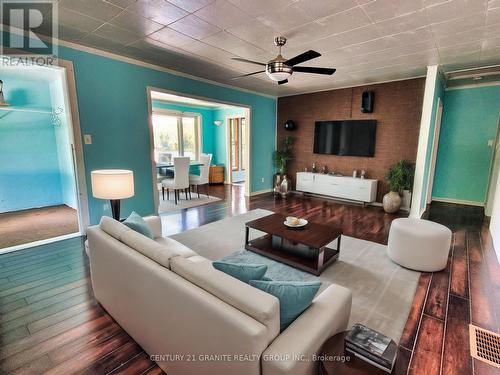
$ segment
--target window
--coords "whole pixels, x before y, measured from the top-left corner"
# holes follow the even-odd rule
[[[240,132],[239,119],[231,118],[230,120],[231,142],[231,164],[232,170],[240,170],[240,156],[239,158],[240,150],[239,146],[240,142]]]
[[[231,167],[233,171],[242,171],[246,169],[246,164],[245,155],[247,146],[246,135],[246,118],[229,118],[230,131],[231,163]]]
[[[186,115],[170,114],[159,112],[155,112],[152,117],[154,138],[155,162],[169,162],[173,157],[180,156],[189,156],[191,160],[198,160],[200,153],[200,141],[199,137],[200,131],[200,117],[196,115]]]

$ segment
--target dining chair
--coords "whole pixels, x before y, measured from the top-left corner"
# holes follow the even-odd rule
[[[164,179],[162,182],[162,196],[165,201],[165,189],[167,192],[167,199],[169,199],[169,193],[170,189],[174,190],[174,195],[175,203],[176,205],[180,196],[179,192],[184,190],[186,197],[186,201],[188,198],[189,183],[189,179],[190,157],[174,157],[174,178]]]
[[[189,175],[189,182],[190,186],[196,186],[196,191],[198,195],[198,198],[200,198],[199,187],[201,185],[206,185],[206,191],[207,199],[209,196],[209,173],[212,156],[212,154],[200,154],[200,161],[202,165],[200,167],[200,175]]]

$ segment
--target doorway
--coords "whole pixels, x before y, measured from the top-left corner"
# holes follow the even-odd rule
[[[234,130],[239,152],[238,158],[234,160],[237,170],[243,174],[237,177],[238,182],[244,187],[245,195],[249,195],[250,167],[249,159],[250,149],[250,119],[251,109],[234,103],[224,102],[196,96],[191,96],[171,91],[148,87],[148,96],[150,120],[151,153],[154,201],[157,212],[161,214],[182,209],[187,209],[214,202],[221,199],[210,194],[210,185],[217,184],[231,183],[233,176],[233,162],[229,161],[231,150],[228,140],[228,134],[231,130],[226,126],[228,118],[235,118]],[[175,177],[174,158],[187,155],[190,159],[189,174],[192,178],[198,176],[208,176],[209,183],[191,185],[191,195],[181,191],[179,195],[163,189],[173,181],[164,181]]]
[[[2,183],[0,190],[0,253],[9,252],[82,234],[89,221],[85,188],[81,191],[79,177],[77,164],[83,166],[81,143],[74,140],[75,126],[79,125],[77,115],[75,121],[76,94],[72,64],[61,60],[58,67],[27,66],[29,67],[4,66],[0,68],[0,78],[3,82],[4,103],[0,106],[0,179]]]
[[[233,184],[244,184],[246,177],[246,165],[247,143],[246,118],[244,117],[239,116],[235,117],[228,117],[226,126],[227,126],[229,159],[228,163],[231,167],[231,172],[229,176],[229,182]]]

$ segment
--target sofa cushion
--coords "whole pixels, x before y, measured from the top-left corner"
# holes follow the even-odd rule
[[[267,327],[267,335],[269,344],[279,333],[279,302],[275,297],[240,281],[224,273],[213,268],[212,262],[199,256],[187,258],[177,257],[171,259],[171,270],[187,280],[217,297],[221,300],[255,319]]]
[[[121,242],[132,248],[147,257],[153,260],[166,268],[170,268],[170,259],[179,255],[178,253],[139,233],[132,230],[129,230],[122,235]]]
[[[305,310],[311,305],[313,299],[321,286],[321,282],[301,282],[279,281],[273,281],[251,280],[249,284],[278,298],[280,302],[280,331],[283,331],[289,325]]]
[[[111,236],[118,240],[121,240],[121,236],[122,236],[124,232],[131,230],[131,229],[122,223],[112,218],[105,216],[104,215],[101,219],[99,226],[102,230]]]
[[[131,229],[151,239],[154,239],[153,234],[150,228],[144,219],[138,214],[134,211],[133,210],[129,217],[122,223]]]
[[[170,250],[175,252],[181,256],[184,257],[190,257],[198,255],[198,254],[186,246],[175,240],[167,237],[160,237],[155,239],[155,241],[163,246],[164,246]]]
[[[261,280],[264,276],[267,271],[267,265],[251,264],[243,264],[220,261],[213,261],[213,267],[218,270],[238,279],[239,280],[248,284],[250,280]]]

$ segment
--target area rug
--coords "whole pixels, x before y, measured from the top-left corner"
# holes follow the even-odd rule
[[[186,200],[184,193],[181,193],[181,200],[179,198],[176,206],[173,193],[170,194],[169,201],[165,194],[165,201],[163,200],[161,192],[159,194],[159,207],[158,211],[160,214],[162,213],[201,206],[219,201],[222,199],[215,197],[211,196],[207,197],[206,195],[200,193],[200,199],[196,193],[191,193],[191,199]]]
[[[420,273],[403,268],[392,262],[386,255],[386,246],[372,242],[342,235],[342,244],[339,260],[327,268],[319,278],[322,282],[321,291],[332,283],[344,286],[353,292],[353,302],[350,322],[350,326],[355,323],[362,323],[390,337],[398,343],[403,331],[412,303]],[[245,239],[245,222],[271,214],[272,212],[265,210],[257,209],[235,217],[231,217],[171,236],[208,259],[217,260],[228,256],[242,249]],[[250,230],[250,239],[262,236],[261,232]]]

